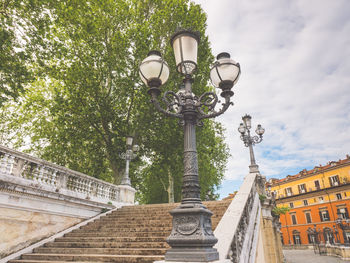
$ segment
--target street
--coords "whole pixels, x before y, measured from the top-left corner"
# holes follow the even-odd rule
[[[315,254],[314,254],[313,250],[283,250],[286,259],[286,263],[310,263],[314,262],[321,263],[339,263],[350,262],[349,260],[341,260],[340,258]]]

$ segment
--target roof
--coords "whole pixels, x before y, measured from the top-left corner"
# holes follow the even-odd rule
[[[315,166],[314,168],[310,170],[304,169],[297,174],[293,175],[288,175],[284,178],[280,179],[272,178],[270,179],[268,184],[272,186],[286,182],[290,180],[296,179],[302,177],[322,172],[333,167],[337,167],[341,165],[348,164],[350,165],[350,156],[346,154],[346,158],[338,161],[331,161],[327,163],[327,164],[323,166],[320,164],[319,166]]]

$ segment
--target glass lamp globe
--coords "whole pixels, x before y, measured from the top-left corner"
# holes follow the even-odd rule
[[[140,149],[139,145],[133,145],[132,149],[134,152],[138,152]]]
[[[133,141],[133,137],[131,136],[126,136],[126,144],[127,146],[131,146]]]
[[[256,133],[261,136],[264,134],[265,130],[260,124],[258,124],[256,129]]]
[[[188,30],[180,30],[174,34],[171,38],[171,43],[174,52],[177,70],[181,73],[185,75],[192,75],[195,70],[196,70],[197,66],[197,58],[199,39],[200,41],[199,33]]]
[[[141,78],[142,81],[149,87],[158,87],[164,84],[165,84],[168,79],[169,75],[169,68],[167,64],[163,58],[161,57],[161,53],[158,51],[154,51],[154,50],[149,52],[147,57],[143,60],[139,67],[139,74]]]
[[[237,82],[239,78],[241,72],[239,63],[236,62],[230,58],[230,54],[225,52],[221,53],[217,56],[217,61],[216,61],[211,69],[210,74],[210,78],[212,83],[215,87],[223,89],[227,86],[227,88],[231,89]]]
[[[246,127],[249,129],[251,128],[251,116],[247,114],[246,115],[242,117],[242,119],[244,122]]]
[[[238,131],[242,134],[244,134],[246,130],[246,129],[243,123],[240,123],[240,125],[238,129]]]

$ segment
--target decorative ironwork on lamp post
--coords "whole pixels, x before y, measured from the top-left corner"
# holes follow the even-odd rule
[[[142,80],[149,88],[148,92],[156,109],[168,116],[178,118],[180,123],[184,128],[184,170],[181,205],[170,212],[173,217],[173,225],[171,235],[166,239],[171,248],[166,252],[165,261],[197,261],[205,262],[217,260],[219,256],[217,250],[212,247],[217,241],[212,231],[211,217],[212,213],[202,203],[200,197],[200,188],[198,174],[198,167],[195,126],[202,125],[202,120],[206,118],[212,118],[223,114],[231,104],[230,99],[233,95],[232,88],[238,80],[240,73],[240,65],[232,60],[228,53],[220,53],[210,72],[210,77],[213,85],[221,90],[221,95],[225,100],[219,110],[214,110],[219,101],[218,96],[213,92],[206,92],[198,97],[192,93],[193,74],[197,68],[197,54],[200,37],[198,33],[187,30],[182,30],[177,32],[172,36],[171,41],[175,57],[177,71],[184,76],[183,82],[184,86],[177,93],[166,90],[162,98],[165,108],[163,108],[158,98],[161,92],[160,87],[167,81],[169,74],[169,67],[158,51],[150,51],[147,58],[140,65],[140,76]]]
[[[139,146],[137,145],[133,145],[133,137],[131,136],[127,136],[126,139],[126,144],[127,148],[125,153],[121,153],[119,157],[125,160],[126,160],[126,166],[124,175],[121,182],[122,185],[128,185],[130,186],[131,184],[129,176],[129,167],[130,161],[134,159],[138,155],[135,153],[139,151]]]
[[[246,115],[242,117],[243,123],[240,123],[238,130],[239,131],[241,135],[240,137],[246,147],[249,147],[251,164],[250,164],[249,168],[251,173],[254,172],[258,172],[258,166],[256,163],[254,154],[253,149],[253,145],[260,143],[262,140],[265,130],[259,123],[255,131],[258,136],[252,136],[250,135],[251,123],[251,116],[247,114]]]

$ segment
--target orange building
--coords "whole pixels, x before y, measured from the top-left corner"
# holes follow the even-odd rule
[[[269,192],[276,197],[276,205],[279,207],[289,207],[290,211],[285,214],[280,215],[282,238],[283,244],[311,244],[315,242],[326,243],[346,243],[350,244],[350,221],[349,217],[350,205],[350,157],[348,154],[344,160],[333,161],[324,166],[320,165],[309,171],[305,169],[298,174],[281,179],[270,179],[268,185]]]

